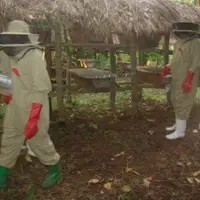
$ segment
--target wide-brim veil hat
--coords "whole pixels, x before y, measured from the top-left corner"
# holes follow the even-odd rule
[[[177,23],[173,23],[172,26],[172,32],[177,33],[194,33],[199,34],[199,25],[195,23],[191,22],[175,22]]]
[[[19,44],[8,44],[0,43],[1,48],[2,47],[6,47],[21,46],[19,47],[26,46],[34,46],[39,44],[38,38],[39,40],[39,35],[37,34],[32,34],[30,31],[30,27],[26,22],[19,20],[15,20],[8,23],[8,25],[7,30],[5,32],[1,32],[0,35],[0,37],[13,35],[21,35],[19,36],[27,35],[29,39],[30,42],[29,43]]]

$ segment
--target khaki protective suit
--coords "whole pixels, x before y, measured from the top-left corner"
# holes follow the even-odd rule
[[[11,76],[11,64],[10,59],[1,49],[0,51],[0,73],[5,74],[3,75]]]
[[[9,57],[2,51],[0,51],[0,76],[1,74],[6,76],[8,77],[11,77],[11,62]],[[0,88],[2,84],[2,89],[3,95],[11,95],[11,90],[8,89],[8,87],[5,91],[5,86],[4,84],[0,82]],[[28,150],[28,154],[34,157],[35,157],[35,155],[28,144],[27,142],[26,145],[27,146],[22,146],[21,149],[23,150],[27,148]]]
[[[195,96],[197,91],[199,75],[200,65],[200,40],[197,38],[187,38],[185,39],[179,40],[177,44],[176,45],[175,53],[171,62],[172,83],[171,92],[171,98],[175,114],[177,119],[183,120],[187,120],[190,114],[193,104]],[[192,83],[192,91],[188,93],[184,93],[182,87],[182,85],[187,76],[188,72],[189,71],[194,72],[195,74]]]
[[[29,117],[31,110],[31,106],[33,102],[43,104],[38,125],[38,132],[34,137],[27,141],[33,151],[42,163],[49,166],[55,165],[59,162],[60,156],[56,151],[52,142],[48,134],[49,124],[49,107],[48,94],[51,90],[51,84],[46,67],[46,63],[43,59],[42,52],[38,49],[31,49],[28,47],[11,59],[11,63],[12,89],[11,88],[12,99],[10,103],[7,108],[7,111],[4,118],[4,132],[2,138],[2,144],[0,156],[0,166],[8,168],[12,168],[15,164],[18,156],[21,150],[21,147],[24,143],[25,138],[24,133],[24,129]]]

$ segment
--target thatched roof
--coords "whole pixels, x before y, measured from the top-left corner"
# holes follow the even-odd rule
[[[187,21],[194,22],[200,24],[200,8],[191,4],[180,3],[176,3],[176,9],[180,16],[180,20],[183,21]]]
[[[150,0],[152,1],[146,0],[117,0],[103,1],[95,0],[89,5],[94,9],[96,14],[104,16],[104,24],[107,20],[110,24],[109,25],[108,31],[111,31],[125,35],[132,35],[133,29],[137,35],[149,35],[147,36],[155,35],[169,31],[169,28],[171,28],[171,23],[177,20],[179,16],[175,9],[175,5],[173,1],[169,0]],[[103,2],[108,2],[106,3]]]
[[[83,30],[87,33],[93,33],[98,36],[110,35],[111,32],[122,34],[129,37],[134,29],[137,35],[142,36],[154,37],[156,35],[165,33],[169,31],[173,22],[182,20],[184,18],[191,21],[200,21],[200,9],[193,6],[178,4],[171,0],[0,0],[0,20],[3,21],[15,19],[22,19],[30,22],[35,21],[40,23],[53,25],[55,23],[60,23],[69,28],[75,23],[80,24]]]

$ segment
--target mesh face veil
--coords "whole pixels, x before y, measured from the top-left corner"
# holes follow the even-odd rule
[[[5,34],[1,35],[0,36],[0,44],[4,44],[2,45],[9,44],[18,45],[23,44],[30,43],[30,41],[28,35],[21,35],[7,34],[3,35]]]

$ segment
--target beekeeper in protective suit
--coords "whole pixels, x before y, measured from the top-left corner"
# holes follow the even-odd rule
[[[192,108],[195,96],[197,91],[199,75],[200,65],[200,41],[198,37],[199,31],[199,25],[194,23],[185,22],[173,23],[173,32],[178,39],[175,50],[175,53],[172,59],[170,64],[166,65],[160,72],[160,76],[163,77],[171,72],[172,76],[171,99],[175,114],[175,124],[171,127],[166,128],[167,131],[174,131],[170,134],[166,135],[166,139],[173,140],[179,138],[184,138],[185,134],[187,122]]]
[[[59,155],[56,151],[52,142],[48,134],[49,122],[49,107],[48,94],[51,90],[51,84],[41,50],[38,46],[38,36],[30,33],[29,25],[25,22],[16,20],[9,23],[8,25],[7,32],[0,33],[0,47],[3,47],[3,52],[10,57],[11,67],[11,79],[12,83],[11,92],[11,96],[7,99],[9,100],[7,110],[4,119],[4,125],[2,139],[2,143],[0,155],[0,189],[3,189],[7,187],[7,181],[10,169],[14,166],[25,140],[42,163],[48,167],[48,175],[42,186],[45,188],[49,188],[61,181],[62,177],[61,171],[58,164],[60,159]]]
[[[11,91],[12,84],[11,79],[11,66],[10,57],[6,55],[2,49],[0,49],[0,85],[2,93],[0,94],[5,104],[9,104],[10,103]],[[31,149],[28,143],[26,141],[26,146],[22,146],[21,150],[28,149],[28,153],[30,156],[37,157]]]

